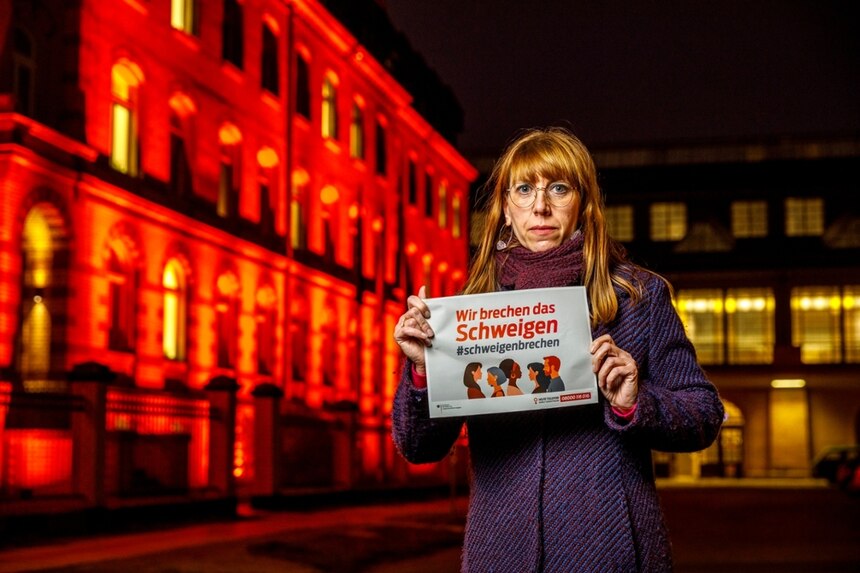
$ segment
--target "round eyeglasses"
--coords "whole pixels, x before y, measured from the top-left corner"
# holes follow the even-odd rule
[[[574,190],[570,185],[564,182],[553,182],[544,187],[539,187],[529,183],[517,183],[508,188],[508,196],[512,203],[521,208],[530,208],[536,201],[538,192],[542,190],[545,194],[545,200],[554,207],[564,207],[570,204],[574,195]]]

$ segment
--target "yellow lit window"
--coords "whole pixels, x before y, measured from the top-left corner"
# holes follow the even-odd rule
[[[800,287],[792,289],[791,297],[792,323],[792,345],[800,348],[802,362],[806,364],[827,363],[837,363],[841,361],[841,336],[840,329],[841,299],[838,287]]]
[[[455,194],[452,200],[452,236],[458,239],[461,235],[461,200],[459,194]]]
[[[634,240],[634,231],[633,208],[631,205],[620,205],[616,206],[607,206],[605,212],[606,219],[610,235],[616,240],[622,242],[628,242]]]
[[[824,204],[822,198],[787,198],[785,202],[785,230],[787,236],[819,236],[823,234],[824,228]]]
[[[443,229],[447,227],[448,206],[447,201],[447,184],[443,181],[439,184],[438,193],[438,221],[439,227]]]
[[[653,241],[679,241],[685,237],[687,230],[687,219],[686,206],[684,203],[672,202],[652,203],[650,210],[651,217],[650,224],[650,236]]]
[[[842,299],[843,319],[843,323],[845,342],[845,362],[852,363],[860,363],[860,285],[849,285],[844,288]]]
[[[769,364],[773,362],[774,333],[774,298],[771,289],[761,288],[750,288],[746,289],[727,289],[724,307],[727,318],[727,331],[728,363],[733,364]]]
[[[138,172],[137,99],[137,93],[139,82],[137,74],[129,65],[117,64],[112,68],[112,83],[110,163],[113,168],[125,174],[136,176]]]
[[[768,219],[767,218],[767,205],[765,201],[734,201],[731,205],[731,217],[732,233],[735,238],[742,238],[763,237],[767,236]]]
[[[175,29],[180,30],[188,34],[192,34],[196,33],[195,24],[195,0],[171,0],[171,26]]]
[[[336,97],[336,88],[331,79],[327,77],[323,79],[322,94],[322,114],[321,133],[324,138],[336,139],[337,135],[337,120]]]
[[[364,113],[360,106],[354,102],[353,104],[350,128],[350,157],[357,159],[364,159]]]
[[[184,275],[182,268],[177,260],[171,260],[165,267],[162,279],[163,295],[163,352],[165,357],[172,360],[184,360],[185,342],[185,298]]]
[[[704,364],[721,364],[725,362],[724,325],[724,312],[722,291],[717,289],[698,289],[696,290],[679,290],[677,298],[677,308],[686,330],[688,336],[695,346],[699,361]]]

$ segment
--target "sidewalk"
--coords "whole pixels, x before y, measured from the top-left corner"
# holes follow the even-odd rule
[[[0,550],[0,573],[14,573],[52,569],[105,561],[122,560],[175,550],[207,546],[212,546],[287,533],[308,535],[308,531],[334,529],[346,531],[351,528],[380,529],[419,527],[447,531],[459,548],[467,502],[466,498],[458,498],[453,507],[451,499],[440,499],[432,501],[338,508],[304,512],[294,511],[262,511],[243,506],[238,517],[230,521],[178,527],[165,526],[162,530],[112,535],[103,535],[71,540],[50,540],[46,545],[4,550]]]

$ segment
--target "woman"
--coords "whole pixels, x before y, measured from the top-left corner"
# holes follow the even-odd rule
[[[527,365],[529,379],[533,382],[534,386],[532,394],[545,393],[550,381],[543,371],[544,366],[542,363],[534,362]]]
[[[467,365],[464,371],[463,383],[467,388],[467,398],[473,399],[486,398],[480,387],[478,383],[482,375],[482,364],[477,362],[472,362]]]
[[[587,288],[593,334],[590,350],[601,398],[597,404],[528,412],[476,416],[466,419],[472,468],[471,494],[462,561],[463,572],[662,572],[672,570],[670,548],[652,473],[651,449],[676,452],[702,450],[715,440],[723,418],[723,409],[716,390],[703,373],[672,305],[667,281],[627,261],[623,249],[608,237],[594,163],[584,145],[565,129],[530,130],[511,143],[493,169],[484,232],[470,270],[464,294],[502,290],[583,285]],[[407,309],[395,327],[394,336],[408,360],[394,400],[393,435],[399,450],[410,462],[419,463],[443,459],[460,433],[464,419],[429,419],[423,354],[433,337],[423,289],[408,298]]]
[[[518,363],[512,359],[506,358],[500,362],[499,367],[504,373],[508,381],[507,396],[522,395],[523,391],[517,386],[517,381],[522,375],[521,369]]]
[[[487,381],[489,386],[493,389],[491,397],[505,397],[505,392],[500,386],[508,381],[503,371],[498,367],[493,366],[487,369]]]

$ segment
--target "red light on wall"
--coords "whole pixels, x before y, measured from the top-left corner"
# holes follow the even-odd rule
[[[426,253],[422,258],[423,263],[428,266],[432,263],[433,259],[433,255],[430,253]]]
[[[407,255],[414,255],[417,251],[417,246],[414,242],[410,242],[405,246],[405,251]]]
[[[233,145],[242,141],[242,137],[241,133],[237,127],[230,123],[224,123],[219,130],[219,139],[222,144],[227,145]]]
[[[383,229],[383,221],[381,217],[377,217],[373,219],[373,221],[371,227],[373,231],[373,232],[378,233],[382,231]]]

